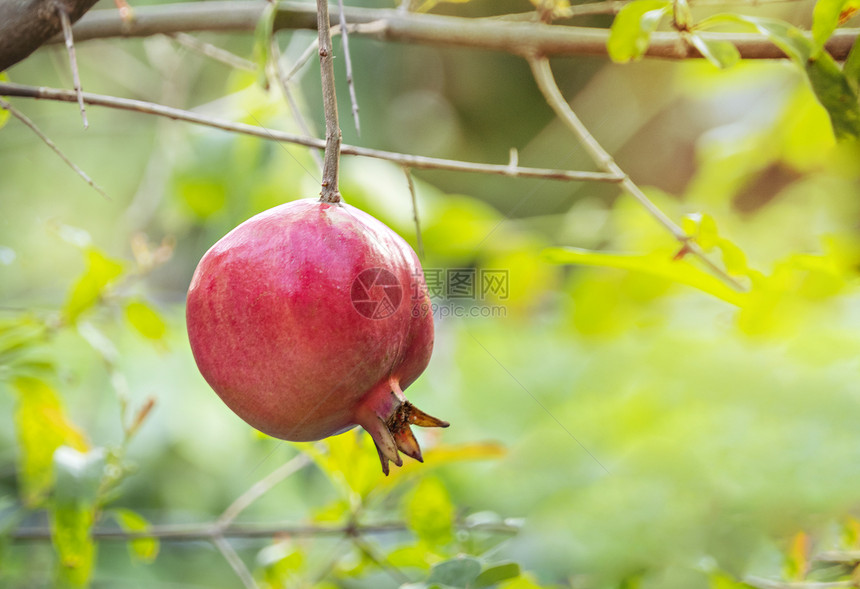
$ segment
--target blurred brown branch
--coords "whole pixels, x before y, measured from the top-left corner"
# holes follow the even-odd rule
[[[519,177],[572,181],[621,182],[623,178],[609,173],[535,168],[498,164],[483,164],[404,154],[348,145],[342,145],[340,154],[375,158],[390,161],[416,169],[438,169]],[[297,135],[257,126],[223,120],[193,112],[144,101],[87,93],[83,93],[84,103],[165,117],[257,137],[324,150],[325,140]],[[75,102],[77,98],[74,91],[9,83],[0,83],[0,96],[12,96],[70,102]]]
[[[606,55],[607,29],[512,21],[495,18],[475,19],[425,14],[406,13],[392,9],[374,9],[346,7],[345,19],[349,24],[375,23],[379,26],[355,33],[385,40],[446,46],[456,46],[506,52],[524,56],[533,55]],[[124,22],[117,10],[102,10],[91,12],[73,28],[76,40],[116,37],[134,37],[200,31],[254,31],[266,2],[240,2],[227,0],[136,7],[134,22]],[[780,59],[786,56],[764,36],[757,34],[725,33],[702,33],[703,37],[729,41],[735,44],[744,59]],[[280,3],[274,29],[316,29],[316,10],[312,4],[285,1]],[[701,56],[678,33],[656,32],[645,56],[672,59],[682,59]],[[826,46],[828,50],[837,60],[845,59],[860,31],[856,29],[837,30]]]
[[[147,531],[131,532],[118,529],[93,529],[92,536],[95,540],[116,541],[125,541],[141,538],[157,538],[162,541],[182,541],[213,540],[217,538],[254,538],[332,536],[373,535],[404,532],[410,530],[404,522],[385,522],[376,524],[335,526],[276,524],[268,525],[234,524],[225,528],[216,521],[211,523],[176,525],[152,525]],[[500,534],[516,534],[520,529],[517,525],[501,523],[457,524],[459,530]],[[19,528],[9,536],[12,541],[49,541],[52,533],[48,527]]]

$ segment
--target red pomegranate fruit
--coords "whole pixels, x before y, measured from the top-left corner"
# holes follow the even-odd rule
[[[377,219],[345,203],[328,204],[312,198],[286,203],[254,216],[228,233],[203,256],[194,274],[188,291],[186,317],[191,348],[201,374],[230,409],[252,426],[269,435],[290,441],[310,441],[332,436],[360,424],[373,437],[386,475],[389,461],[402,465],[398,451],[422,462],[421,450],[409,426],[448,427],[448,423],[423,413],[407,401],[402,391],[421,374],[429,362],[434,336],[432,313],[421,266],[414,252],[404,240]]]

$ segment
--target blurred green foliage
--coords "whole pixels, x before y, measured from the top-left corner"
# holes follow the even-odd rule
[[[427,270],[506,270],[507,288],[464,303],[438,297],[437,340],[432,364],[407,395],[453,424],[448,430],[420,432],[425,464],[410,461],[384,478],[370,438],[354,430],[318,443],[289,444],[254,433],[223,406],[196,371],[184,333],[184,293],[197,260],[226,231],[262,209],[319,193],[317,165],[306,149],[92,107],[87,135],[70,105],[15,102],[112,196],[107,203],[57,160],[26,128],[0,116],[0,355],[0,586],[238,586],[236,573],[209,540],[235,502],[297,455],[311,463],[239,510],[230,544],[259,587],[574,588],[749,588],[768,582],[850,581],[856,562],[822,561],[821,553],[860,550],[860,387],[860,230],[860,146],[855,139],[859,50],[841,67],[819,51],[825,41],[856,7],[851,0],[804,5],[813,36],[798,36],[783,6],[761,6],[743,17],[693,11],[691,41],[708,59],[674,64],[559,61],[553,65],[577,112],[635,180],[648,177],[648,196],[739,284],[740,291],[711,274],[636,203],[608,187],[413,170]],[[365,145],[481,161],[518,147],[521,163],[543,167],[588,165],[517,66],[501,57],[443,49],[399,48],[356,37],[352,42]],[[78,47],[86,89],[196,108],[219,117],[300,132],[277,87],[262,88],[257,72],[232,71],[159,37]],[[346,200],[378,217],[417,246],[411,200],[402,168],[379,160],[344,158],[341,188]],[[640,0],[625,7],[613,27],[610,54],[618,61],[637,60],[670,4]],[[697,34],[718,23],[756,27],[789,53],[795,63],[737,63],[731,49]],[[537,9],[542,19],[565,18],[569,3],[508,1],[489,6],[474,2],[420,2],[417,9],[469,14]],[[46,49],[8,72],[14,82],[64,85],[65,65]],[[271,55],[266,26],[254,37],[203,37],[262,63]],[[321,129],[316,71],[311,65],[295,93],[312,128]],[[287,60],[295,60],[313,36],[301,31],[277,36]],[[609,98],[625,92],[624,109],[607,112]],[[274,523],[284,534],[249,533]],[[339,87],[342,112],[348,112],[347,92]],[[360,142],[344,122],[347,140]]]

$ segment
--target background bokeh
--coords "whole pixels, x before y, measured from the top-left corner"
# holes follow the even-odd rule
[[[240,515],[241,522],[307,524],[407,521],[408,530],[364,538],[411,581],[422,582],[433,564],[466,552],[490,562],[516,561],[525,573],[507,587],[734,587],[743,579],[832,580],[834,572],[813,567],[810,556],[826,550],[857,549],[860,500],[860,300],[858,296],[860,153],[857,143],[836,144],[825,113],[799,73],[786,62],[743,63],[725,72],[701,61],[613,64],[601,57],[553,59],[558,83],[585,124],[650,197],[752,290],[740,306],[651,270],[680,250],[674,238],[614,186],[419,170],[414,172],[426,269],[472,268],[508,271],[509,296],[472,302],[468,308],[496,308],[493,317],[439,317],[433,362],[407,393],[422,409],[451,421],[451,429],[419,433],[428,461],[384,481],[366,435],[349,432],[322,446],[295,445],[257,435],[222,404],[196,371],[184,331],[184,295],[196,262],[214,241],[249,216],[277,204],[318,194],[318,171],[307,149],[141,115],[90,106],[86,132],[74,104],[13,100],[69,157],[105,189],[111,200],[102,198],[14,118],[0,132],[0,380],[34,374],[52,385],[85,447],[123,448],[123,461],[133,465],[104,509],[130,509],[155,525],[210,522],[251,485],[302,451],[317,461],[273,489]],[[354,132],[341,60],[336,60],[343,141],[390,151],[504,164],[515,147],[522,165],[593,170],[586,154],[549,109],[520,58],[486,52],[390,44],[356,36],[350,39],[362,130]],[[299,132],[278,89],[264,90],[256,73],[232,70],[163,37],[81,43],[77,53],[85,90],[158,102],[230,120]],[[404,581],[340,538],[314,535],[294,538],[244,538],[232,542],[261,585],[293,587],[390,587]],[[156,558],[143,558],[118,542],[100,542],[92,583],[98,587],[236,587],[239,580],[209,541],[162,542]],[[343,196],[418,245],[405,173],[392,163],[345,156],[341,173]],[[9,385],[0,397],[0,506],[5,530],[48,526],[42,502],[22,503],[21,391]],[[0,586],[53,587],[57,561],[50,543],[6,539],[0,557]],[[57,46],[44,48],[7,72],[13,82],[70,88],[64,52]],[[634,270],[566,265],[557,245],[642,257]],[[310,62],[294,89],[303,114],[318,137],[322,129],[318,65]],[[530,10],[526,0],[476,1],[439,5],[437,12],[476,16]],[[79,312],[70,311],[76,287],[109,259],[121,264]],[[811,2],[759,6],[753,10],[808,27]],[[130,415],[150,397],[156,404],[135,435],[123,443],[122,404]],[[314,32],[278,33],[286,63],[294,61],[312,41]],[[253,36],[201,34],[200,38],[250,58]],[[522,525],[517,534],[456,530],[467,520]],[[364,0],[350,5],[389,7],[383,0]],[[594,17],[583,24],[608,26],[609,17]],[[145,306],[135,320],[128,301]]]

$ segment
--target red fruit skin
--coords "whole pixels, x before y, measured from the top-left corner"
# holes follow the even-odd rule
[[[330,204],[308,199],[285,203],[247,220],[218,241],[201,259],[188,290],[186,317],[191,349],[202,375],[231,410],[256,429],[274,437],[295,441],[318,440],[356,426],[363,407],[369,407],[385,421],[393,405],[400,405],[391,383],[404,389],[422,373],[430,359],[434,335],[432,315],[420,263],[408,244],[379,220],[345,203]],[[401,300],[391,316],[371,319],[358,311],[351,298],[353,281],[363,270],[382,267],[392,273],[401,287]],[[386,474],[388,463],[380,453]]]

